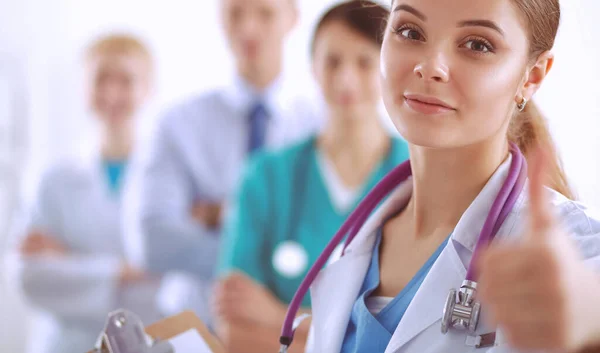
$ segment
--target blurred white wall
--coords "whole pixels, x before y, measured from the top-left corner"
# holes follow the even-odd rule
[[[555,48],[555,64],[543,87],[535,98],[549,119],[554,137],[562,155],[567,173],[583,201],[595,206],[600,206],[600,137],[600,102],[598,98],[600,85],[600,47],[598,39],[600,35],[600,25],[597,20],[600,13],[600,2],[596,0],[562,0],[561,4],[563,8],[562,22]]]
[[[45,161],[67,153],[88,137],[92,130],[91,120],[86,114],[80,81],[79,62],[82,48],[90,39],[104,31],[130,30],[144,38],[151,46],[157,60],[157,77],[154,101],[143,117],[146,127],[150,126],[158,111],[173,102],[224,82],[230,73],[231,65],[219,26],[217,8],[219,0],[178,0],[164,1],[118,0],[0,0],[0,53],[6,52],[25,68],[24,85],[30,103],[27,118],[18,123],[28,127],[27,132],[28,161],[32,172]],[[600,148],[600,100],[598,94],[600,79],[600,51],[598,47],[600,2],[596,0],[563,0],[564,12],[562,28],[556,45],[556,63],[547,83],[536,99],[549,118],[569,175],[584,201],[600,208],[600,158],[596,155]],[[299,0],[302,18],[286,49],[287,70],[302,90],[313,90],[312,84],[307,78],[310,69],[308,45],[314,23],[320,12],[335,0]],[[0,283],[0,352],[21,353],[26,335],[27,314],[22,304],[2,281]],[[0,233],[0,252],[3,242],[4,233]],[[15,190],[3,184],[4,189]],[[36,173],[26,175],[31,179]]]
[[[26,14],[27,2],[23,1],[0,0],[0,352],[21,352],[24,346],[27,318],[22,306],[11,287],[4,277],[2,252],[4,248],[5,234],[9,215],[14,204],[16,195],[15,191],[20,174],[27,141],[24,134],[27,127],[27,78],[25,74],[27,45],[25,39],[32,33],[28,30]]]

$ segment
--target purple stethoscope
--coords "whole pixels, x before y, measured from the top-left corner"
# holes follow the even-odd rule
[[[396,167],[378,183],[351,214],[338,231],[315,262],[300,285],[289,306],[282,329],[280,338],[281,348],[280,353],[286,353],[293,340],[295,330],[307,315],[296,317],[302,301],[320,271],[325,265],[339,243],[347,235],[342,254],[380,202],[387,196],[401,183],[407,180],[412,174],[409,160]],[[493,239],[504,221],[514,206],[524,186],[527,178],[527,164],[523,155],[514,143],[510,143],[510,151],[512,159],[508,175],[493,203],[481,231],[473,255],[473,259],[477,257],[481,252]],[[477,284],[475,280],[477,273],[472,259],[468,269],[466,277],[459,289],[452,289],[448,295],[443,311],[441,330],[445,335],[451,327],[462,328],[474,333],[478,323],[481,306],[476,300]]]

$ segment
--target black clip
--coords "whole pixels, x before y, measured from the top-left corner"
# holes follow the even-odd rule
[[[467,336],[466,345],[477,348],[486,348],[491,347],[495,345],[496,336],[496,332],[491,332],[485,334],[474,336],[473,335]]]

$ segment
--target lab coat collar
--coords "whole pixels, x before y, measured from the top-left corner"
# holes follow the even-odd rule
[[[467,209],[457,224],[452,236],[453,240],[459,243],[472,253],[479,238],[479,235],[494,201],[508,176],[512,159],[512,154],[509,155],[501,165],[500,165],[479,194]],[[518,207],[513,207],[512,212]],[[521,202],[520,198],[517,203]]]
[[[314,352],[340,352],[354,303],[358,295],[371,260],[371,255],[367,250],[361,253],[347,254],[331,264],[321,271],[311,286],[312,312],[313,318],[312,322],[314,335]],[[368,237],[368,243],[364,245],[372,248],[375,237]]]
[[[246,116],[250,111],[255,103],[262,100],[269,112],[271,117],[275,120],[282,116],[289,98],[286,94],[283,85],[284,77],[279,77],[269,86],[261,92],[259,91],[239,75],[236,75],[231,81],[229,85],[223,90],[223,96],[227,104],[240,113],[240,116]]]
[[[102,158],[100,148],[99,149],[100,144],[96,139],[92,139],[91,143],[84,144],[78,148],[76,153],[72,157],[76,163],[72,164],[74,168],[77,168],[80,173],[83,173],[87,176],[93,175],[93,179],[86,178],[86,180],[94,180],[91,182],[97,182],[97,180],[101,174]]]
[[[372,236],[390,210],[398,209],[406,203],[411,194],[411,182],[405,182],[399,186],[373,215],[367,221],[359,231],[355,238],[345,251],[345,255],[333,262],[322,271],[318,275],[311,287],[314,332],[316,333],[314,343],[317,348],[316,352],[339,352],[341,347],[354,303],[358,295],[371,260],[371,256],[376,237]],[[343,289],[339,290],[341,282]]]
[[[370,262],[376,237],[376,231],[387,217],[392,215],[406,205],[412,193],[412,183],[410,179],[399,186],[363,226],[347,249],[345,255],[323,270],[318,276],[311,289],[313,305],[315,339],[314,344],[321,352],[332,352],[340,350],[354,303],[360,290]],[[458,243],[472,252],[486,217],[496,196],[508,174],[511,158],[510,156],[496,171],[480,193],[462,216],[451,238],[419,289],[392,337],[386,353],[394,352],[423,331],[441,319],[442,309],[450,289],[459,288],[466,275],[467,270],[453,243]],[[509,223],[515,223],[510,214],[501,230]],[[514,209],[519,209],[523,199],[522,195]]]
[[[460,219],[452,235],[452,239],[460,244],[472,253],[474,249],[477,241],[493,202],[507,177],[512,159],[512,155],[509,155],[493,174],[484,187],[468,208]],[[357,248],[362,248],[365,236],[373,235],[384,219],[400,211],[406,204],[412,193],[412,179],[409,179],[394,190],[387,201],[380,208],[365,224],[348,249]]]

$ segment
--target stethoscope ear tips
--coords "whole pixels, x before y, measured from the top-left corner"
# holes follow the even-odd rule
[[[441,332],[445,334],[452,328],[460,328],[468,330],[468,332],[473,333],[476,331],[481,309],[481,304],[475,301],[477,283],[470,281],[465,281],[459,290],[451,289],[448,295],[443,311],[441,326]]]

